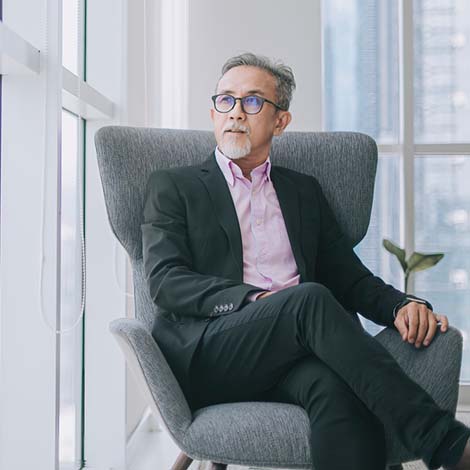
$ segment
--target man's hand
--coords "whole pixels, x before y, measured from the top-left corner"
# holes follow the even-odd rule
[[[424,341],[424,346],[428,346],[435,334],[439,322],[441,323],[440,327],[442,332],[448,331],[448,318],[444,315],[436,314],[422,303],[410,302],[398,311],[394,324],[402,336],[403,341],[413,342],[418,349]]]
[[[258,296],[257,296],[256,300],[258,300],[264,298],[273,294],[275,292],[269,291],[265,291],[267,292],[264,292]]]

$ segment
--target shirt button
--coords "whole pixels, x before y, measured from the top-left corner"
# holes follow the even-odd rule
[[[261,225],[262,223],[262,219],[257,219],[256,222],[257,225]]]

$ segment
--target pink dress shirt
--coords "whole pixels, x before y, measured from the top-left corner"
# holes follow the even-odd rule
[[[271,162],[269,156],[263,164],[253,169],[251,173],[251,181],[244,177],[240,167],[224,155],[217,147],[215,153],[217,163],[227,181],[240,225],[243,253],[243,282],[257,286],[266,291],[278,291],[299,284],[300,277],[293,254],[277,196],[270,177]],[[261,292],[249,296],[248,300],[253,301]]]

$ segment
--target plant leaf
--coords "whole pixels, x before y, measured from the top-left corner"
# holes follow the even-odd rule
[[[414,252],[408,260],[408,272],[414,272],[421,271],[429,268],[435,265],[444,257],[443,253],[426,254]]]
[[[407,264],[405,260],[405,250],[394,244],[394,243],[387,239],[383,239],[383,245],[385,249],[396,256],[399,261],[402,268],[405,273],[407,270]]]

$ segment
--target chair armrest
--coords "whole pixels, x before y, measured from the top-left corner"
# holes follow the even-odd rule
[[[458,398],[460,369],[461,365],[463,340],[460,331],[454,327],[449,327],[446,333],[437,330],[435,335],[429,346],[417,348],[412,344],[403,341],[399,332],[394,328],[387,327],[374,337],[390,352],[390,353],[408,376],[425,390],[434,400],[440,408],[449,410],[455,415]],[[390,430],[385,429],[388,456],[393,456],[394,461],[389,463],[401,463],[418,459],[404,447],[396,435],[391,434]]]
[[[457,328],[450,326],[444,334],[438,329],[429,346],[417,348],[413,344],[403,341],[397,330],[389,327],[383,330],[375,337],[391,354],[408,376],[428,392],[440,407],[448,410],[455,414],[458,399],[459,381],[462,357],[463,338],[461,333]]]
[[[123,318],[114,320],[109,325],[109,329],[116,339],[124,354],[128,365],[139,385],[153,412],[162,418],[162,421],[170,435],[178,446],[192,421],[192,413],[181,389],[173,373],[156,342],[144,324],[137,319]]]

